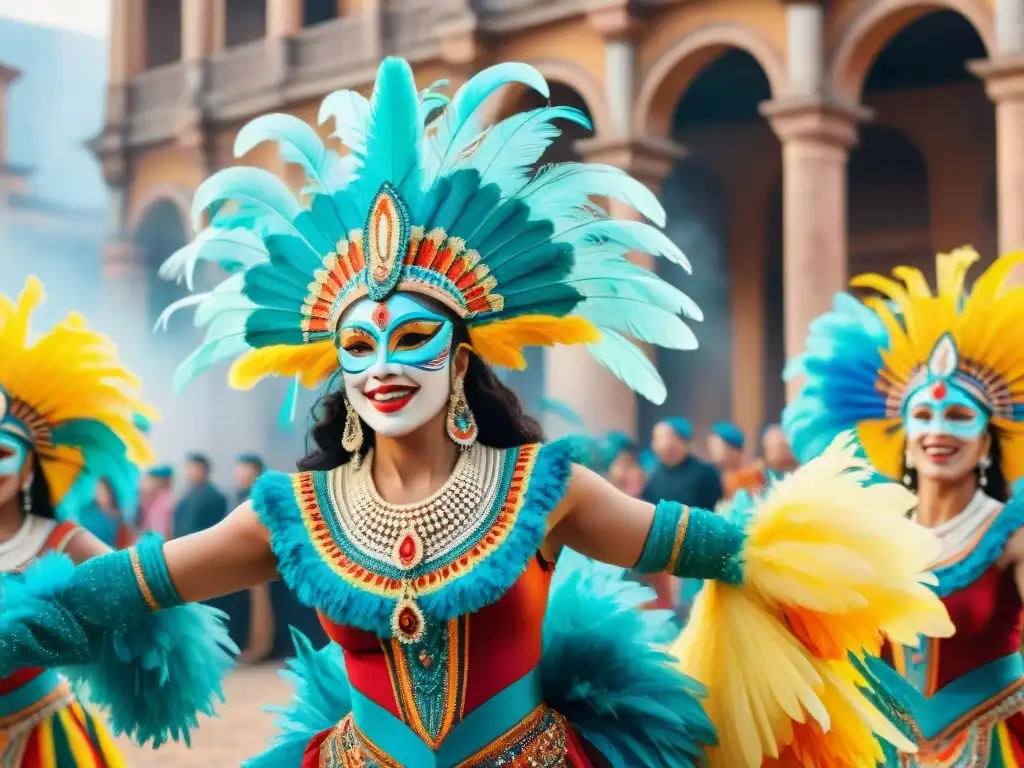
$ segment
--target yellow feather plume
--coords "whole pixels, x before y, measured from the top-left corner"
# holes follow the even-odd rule
[[[489,364],[498,365],[515,370],[522,370],[527,366],[523,351],[526,346],[554,346],[558,344],[570,345],[598,342],[601,337],[600,331],[587,319],[576,316],[559,317],[540,315],[526,315],[490,323],[470,330],[471,345],[481,359]]]
[[[0,387],[13,402],[25,404],[52,430],[70,422],[85,420],[103,424],[124,443],[129,461],[147,465],[154,459],[148,440],[135,424],[136,415],[155,421],[158,413],[140,397],[140,382],[119,360],[116,348],[109,338],[89,328],[82,317],[74,313],[37,338],[31,339],[31,315],[45,297],[43,285],[36,277],[29,277],[16,301],[0,294]],[[55,445],[34,445],[50,488],[52,501],[56,506],[81,474],[84,461],[81,446],[59,443]]]
[[[967,273],[980,257],[974,249],[962,248],[936,257],[936,289],[933,295],[923,274],[917,269],[902,266],[893,270],[893,279],[871,273],[851,279],[852,287],[876,291],[885,299],[867,298],[864,303],[879,315],[890,336],[890,347],[882,352],[885,367],[879,372],[880,386],[896,395],[902,394],[916,373],[925,366],[938,339],[950,332],[960,355],[960,365],[1009,392],[1012,402],[1024,404],[1024,346],[1015,341],[1024,322],[1024,287],[1008,282],[1014,269],[1024,263],[1024,253],[1009,254],[996,260],[976,281],[968,293],[964,293]],[[905,439],[898,414],[891,414],[892,418],[864,424],[857,430],[865,451],[878,470],[895,479],[901,471]],[[1002,442],[1002,472],[1010,484],[1024,475],[1024,426],[997,413],[992,420]]]
[[[894,483],[867,484],[873,473],[867,462],[855,454],[852,433],[844,433],[821,455],[775,485],[753,510],[746,526],[743,586],[736,587],[708,581],[697,602],[687,626],[673,648],[685,672],[708,686],[707,712],[718,729],[720,746],[710,752],[711,768],[758,768],[763,765],[808,765],[820,768],[874,768],[872,732],[905,751],[913,748],[857,688],[862,683],[847,654],[878,654],[885,635],[897,642],[915,642],[918,634],[946,638],[955,631],[943,605],[928,585],[934,581],[927,569],[941,551],[935,535],[906,518],[915,501],[911,492]],[[793,755],[814,756],[811,762],[793,761]]]
[[[241,390],[251,389],[262,379],[269,376],[299,376],[301,385],[310,388],[319,385],[338,368],[339,362],[334,344],[331,339],[299,346],[277,345],[251,350],[236,359],[229,371],[229,386]]]

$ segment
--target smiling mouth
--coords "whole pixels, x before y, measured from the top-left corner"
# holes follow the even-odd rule
[[[407,406],[417,393],[419,388],[414,386],[394,385],[382,385],[365,393],[368,400],[375,409],[384,414],[393,414]]]
[[[938,464],[944,464],[950,462],[958,454],[960,449],[958,447],[945,445],[932,445],[930,446],[924,446],[924,451],[931,462]]]

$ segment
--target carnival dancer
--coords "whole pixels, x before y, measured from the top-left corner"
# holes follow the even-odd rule
[[[805,354],[794,361],[789,374],[806,376],[801,394],[783,416],[798,459],[813,457],[840,430],[855,428],[865,454],[880,474],[902,482],[917,494],[916,521],[937,533],[943,549],[931,566],[937,590],[957,629],[952,638],[923,638],[920,643],[893,643],[888,658],[914,691],[903,691],[923,742],[917,756],[903,756],[902,765],[959,768],[1024,766],[1024,663],[1019,652],[1024,611],[1024,502],[1007,498],[1024,473],[1024,350],[1020,335],[1024,322],[1024,289],[1007,281],[1014,267],[1024,261],[1024,255],[1003,256],[982,274],[968,291],[964,279],[979,256],[967,247],[936,258],[937,289],[934,295],[919,270],[900,266],[890,278],[868,273],[850,281],[853,288],[875,292],[863,301],[844,294],[836,297],[833,311],[813,322]],[[890,671],[880,675],[893,688],[900,679]]]
[[[735,520],[670,501],[653,504],[631,498],[572,460],[570,445],[541,443],[542,434],[490,366],[522,367],[528,345],[585,344],[598,361],[651,400],[665,399],[664,385],[645,354],[625,337],[662,346],[693,347],[693,333],[678,315],[699,311],[681,292],[625,258],[636,249],[685,263],[677,247],[650,223],[614,220],[593,200],[616,198],[659,225],[665,213],[647,188],[613,167],[572,163],[531,170],[558,132],[554,119],[588,124],[574,108],[542,107],[483,129],[481,107],[501,87],[518,82],[548,96],[546,81],[529,65],[502,63],[475,76],[450,100],[430,88],[418,93],[409,64],[391,57],[382,63],[371,99],[347,90],[327,96],[320,113],[351,152],[342,156],[326,148],[315,130],[291,115],[265,115],[240,129],[235,148],[239,156],[270,139],[307,174],[304,204],[270,171],[245,167],[224,169],[202,184],[195,196],[196,219],[210,224],[174,263],[235,262],[235,271],[211,293],[194,299],[206,341],[178,370],[179,385],[220,361],[234,360],[229,380],[242,389],[269,375],[299,377],[309,387],[327,384],[309,454],[297,474],[265,473],[247,503],[211,529],[158,546],[144,541],[134,563],[112,554],[76,567],[69,585],[33,610],[0,617],[0,672],[8,637],[30,635],[33,660],[82,659],[88,652],[44,628],[77,619],[99,596],[96,584],[123,580],[138,584],[136,595],[104,596],[104,615],[115,624],[149,611],[243,589],[280,574],[306,604],[318,610],[333,643],[318,653],[303,644],[292,670],[298,697],[283,718],[284,734],[254,766],[593,766],[692,766],[700,763],[745,768],[771,758],[814,753],[820,765],[864,765],[881,752],[872,731],[907,750],[914,747],[878,707],[875,688],[854,667],[883,631],[902,640],[950,631],[942,605],[921,581],[920,569],[935,553],[936,539],[904,518],[909,494],[896,483],[865,485],[864,465],[843,442],[778,486],[758,508]],[[704,714],[702,689],[658,645],[669,626],[664,613],[634,610],[650,593],[621,579],[623,568],[711,579],[701,614],[683,636],[684,661],[710,689]],[[881,592],[891,598],[869,606],[866,599]]]
[[[71,567],[59,561],[32,563],[49,553],[61,553],[76,564],[110,551],[108,546],[70,519],[79,511],[69,507],[97,487],[131,488],[138,477],[136,462],[150,460],[149,443],[133,421],[133,413],[149,410],[139,397],[138,381],[120,362],[111,341],[87,327],[81,317],[72,314],[47,333],[33,338],[30,326],[32,312],[43,299],[43,286],[31,277],[15,302],[0,294],[0,569],[7,574],[25,571],[28,577],[45,565],[53,566],[36,584],[41,593],[26,595],[8,581],[2,619],[9,622],[21,611],[33,610],[34,600],[60,588],[61,574]],[[18,663],[27,637],[12,631],[0,640],[7,663],[0,684],[0,765],[4,768],[111,768],[124,764],[104,724],[78,701],[68,680],[39,656],[29,665]],[[175,637],[166,631],[156,634],[156,643],[147,648],[145,625],[134,625],[131,639],[117,650],[94,647],[104,658],[94,679],[82,670],[75,670],[73,680],[90,682],[94,702],[115,706],[119,683],[134,695],[163,693],[152,677],[173,669],[162,666],[168,651],[159,644]],[[53,627],[71,642],[87,643],[88,638],[70,624]],[[168,711],[154,703],[151,711],[163,719]],[[162,631],[172,628],[171,616],[159,622]],[[151,655],[143,660],[137,657],[141,651]],[[189,639],[202,647],[204,639]]]

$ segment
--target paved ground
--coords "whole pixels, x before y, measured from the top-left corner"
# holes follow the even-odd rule
[[[277,673],[279,667],[272,665],[237,669],[226,681],[225,692],[228,704],[221,706],[219,718],[202,720],[200,728],[193,736],[193,745],[190,749],[178,744],[163,745],[159,750],[135,747],[124,739],[120,739],[128,768],[237,768],[245,758],[261,751],[272,733],[271,716],[260,710],[266,704],[285,703],[291,691]]]

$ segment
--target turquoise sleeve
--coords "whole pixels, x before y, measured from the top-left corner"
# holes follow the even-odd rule
[[[76,567],[66,556],[48,555],[22,573],[3,577],[3,610],[0,616],[0,677],[26,666],[59,666],[89,662],[97,654],[106,633],[125,630],[140,618],[156,610],[178,606],[182,602],[171,582],[159,537],[147,535],[133,549],[114,552],[87,561]]]
[[[656,505],[654,518],[641,557],[633,569],[641,573],[653,573],[666,572],[679,577],[717,580],[732,584],[742,583],[743,574],[741,554],[745,540],[744,531],[730,519],[710,511],[673,502],[661,501]]]

